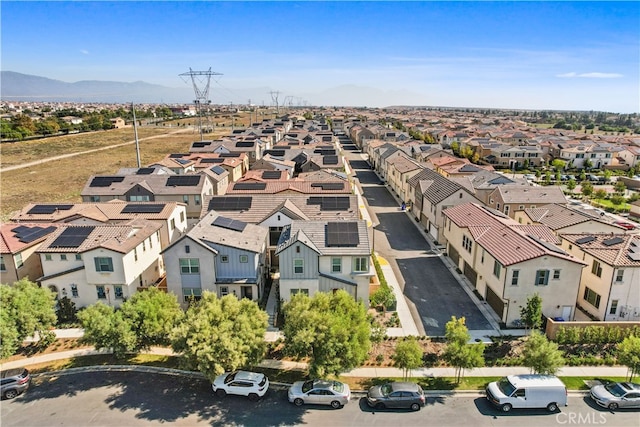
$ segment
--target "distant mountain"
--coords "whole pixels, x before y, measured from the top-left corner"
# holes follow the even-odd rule
[[[171,88],[147,83],[140,81],[131,83],[108,81],[82,81],[70,83],[38,76],[28,75],[10,71],[0,71],[0,95],[2,100],[29,101],[84,102],[119,103],[133,102],[140,103],[188,103],[193,102],[194,95],[191,86],[185,86],[185,88]]]

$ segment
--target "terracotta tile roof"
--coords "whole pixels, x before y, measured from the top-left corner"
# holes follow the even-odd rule
[[[510,204],[519,203],[536,204],[541,202],[546,203],[567,203],[567,200],[563,193],[561,188],[556,186],[536,187],[531,186],[525,187],[517,185],[506,185],[502,186],[498,186],[492,193],[493,198]]]
[[[351,189],[348,182],[335,182],[342,185],[341,189],[324,186],[321,185],[326,184],[334,184],[332,183],[322,182],[318,183],[312,182],[291,180],[287,181],[265,181],[265,189],[236,189],[236,183],[229,186],[226,191],[227,195],[240,194],[267,194],[290,193],[313,194],[351,194]]]
[[[51,233],[55,232],[60,225],[59,224],[45,223],[4,223],[0,225],[0,253],[8,253],[15,254],[27,248],[38,244],[44,241]],[[20,236],[27,235],[30,231],[33,232],[40,230],[44,231],[48,229],[50,226],[52,229],[38,238],[27,242],[21,241]],[[21,234],[17,229],[23,227],[19,230],[26,234]]]
[[[548,204],[537,208],[527,208],[524,211],[531,220],[545,225],[554,230],[561,229],[573,225],[596,220],[592,217],[559,204]]]
[[[106,223],[110,221],[124,221],[142,217],[151,220],[155,220],[168,219],[181,203],[173,202],[128,202],[120,200],[110,200],[112,201],[99,203],[83,203],[71,204],[70,209],[56,210],[50,214],[29,213],[34,206],[57,206],[60,204],[48,203],[32,203],[27,205],[13,216],[11,220],[15,222],[68,222],[76,218],[87,218]],[[150,205],[148,204],[161,205],[165,205],[159,213],[121,213],[125,206],[130,205]]]
[[[579,234],[560,234],[561,237],[597,259],[609,265],[616,267],[640,267],[640,235],[604,233],[593,234],[585,233]],[[638,258],[636,261],[632,257]]]

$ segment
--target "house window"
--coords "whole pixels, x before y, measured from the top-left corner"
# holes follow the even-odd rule
[[[60,254],[60,257],[61,261],[66,261],[67,259],[67,255],[65,254]]]
[[[496,206],[496,210],[498,210],[499,211],[501,206],[500,203],[497,203]]]
[[[519,275],[519,270],[513,270],[512,275],[511,285],[513,286],[517,286],[518,285]]]
[[[149,239],[149,246],[151,250],[153,247],[152,240],[152,236],[150,236]]]
[[[138,202],[146,202],[150,201],[150,199],[149,195],[133,195],[129,196],[129,201]]]
[[[560,271],[559,269],[555,269],[553,273],[553,279],[556,280],[560,279]]]
[[[496,260],[494,260],[494,262],[493,273],[495,277],[500,278],[501,270],[501,264]]]
[[[6,271],[6,267],[4,259],[4,256],[0,256],[0,271]]]
[[[96,257],[95,259],[94,257],[95,267],[97,272],[114,272],[112,258],[110,257]]]
[[[467,252],[471,253],[472,247],[472,240],[465,235],[463,235],[463,239],[462,242],[463,246],[467,251]]]
[[[181,211],[180,214],[180,222],[183,223],[184,223],[185,219],[185,215],[183,211]]]
[[[221,262],[224,263],[228,263],[229,261],[229,256],[227,255],[221,255]]]
[[[594,292],[594,291],[587,287],[585,287],[585,291],[583,297],[583,299],[596,308],[599,308],[601,297],[601,296]]]
[[[100,202],[100,196],[90,196],[90,202]]]
[[[482,249],[481,260],[482,265],[484,263],[485,255],[485,251],[486,250]]]
[[[248,263],[249,258],[248,255],[240,255],[239,258],[240,263]]]
[[[138,259],[138,257],[137,248],[134,248],[134,261],[137,261]]]
[[[199,195],[194,195],[194,199],[195,205],[200,205],[201,203],[201,196]]]
[[[52,261],[52,255],[50,254],[45,254],[45,260],[48,261]]]
[[[185,253],[190,253],[190,247],[189,245],[185,245]]]
[[[201,299],[202,292],[202,288],[182,288],[183,297],[183,301],[186,302],[193,301],[191,300],[197,301]]]
[[[96,285],[97,297],[99,299],[106,299],[106,296],[105,287],[101,285],[97,286]]]
[[[181,274],[199,274],[199,259],[193,258],[179,258],[179,262]]]
[[[146,242],[144,239],[142,242],[142,246],[143,252],[146,251]]]
[[[81,254],[75,254],[75,260],[80,261],[82,260],[82,258]]]
[[[510,210],[510,206],[509,205],[505,205],[504,208],[504,214],[507,215],[508,215]]]
[[[619,283],[623,281],[624,271],[623,269],[618,269],[616,272],[615,282]]]
[[[298,244],[296,247],[296,253],[300,253],[300,247]]]
[[[15,256],[16,268],[20,268],[24,265],[21,253],[17,253]]]
[[[612,300],[609,312],[610,315],[614,315],[617,313],[618,301],[619,300]]]
[[[79,295],[78,291],[78,287],[76,284],[72,284],[70,285],[72,297],[77,298]]]
[[[354,271],[357,272],[365,272],[369,271],[369,264],[368,257],[358,257],[354,258]]]
[[[535,286],[544,286],[548,285],[549,275],[549,270],[537,270],[536,273]]]
[[[114,286],[114,291],[115,299],[123,299],[123,287],[121,286]]]
[[[229,294],[229,287],[227,286],[220,286],[220,297],[225,296]]]
[[[597,277],[601,277],[602,273],[602,267],[600,263],[596,260],[594,260],[592,266],[592,271],[591,269],[592,274],[596,275]]]
[[[340,273],[341,271],[341,258],[337,257],[339,258],[332,258],[332,267],[331,271],[334,273]]]
[[[295,259],[293,260],[294,268],[294,274],[303,274],[304,272],[304,263],[303,259]]]
[[[519,210],[524,210],[524,205],[519,205]]]
[[[291,289],[290,292],[291,297],[299,293],[304,294],[308,296],[309,294],[309,290],[304,288],[299,288],[301,289]]]
[[[189,202],[189,196],[187,195],[183,195],[183,203],[187,204],[188,206]]]
[[[170,229],[172,232],[175,228],[175,219],[172,218],[170,222]]]

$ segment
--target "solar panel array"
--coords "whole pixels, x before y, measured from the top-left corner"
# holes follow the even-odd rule
[[[56,230],[56,226],[50,226],[45,228],[37,226],[30,227],[26,226],[20,226],[13,229],[14,236],[19,239],[20,242],[25,243],[30,243]]]
[[[318,148],[314,150],[315,155],[316,154],[320,154],[324,156],[329,155],[336,155],[336,150],[334,149],[322,149]]]
[[[311,187],[318,187],[323,188],[321,189],[325,191],[330,190],[343,190],[344,188],[344,183],[340,182],[325,182],[323,183],[313,183],[312,182]]]
[[[283,149],[274,149],[270,150],[265,150],[265,154],[268,154],[272,156],[279,157],[283,157],[285,154],[285,150]]]
[[[325,230],[326,244],[327,246],[338,247],[353,247],[359,245],[359,238],[357,222],[328,222]]]
[[[201,175],[182,175],[178,176],[169,176],[166,182],[166,186],[197,186],[200,181]]]
[[[161,204],[128,204],[122,209],[121,213],[160,213],[164,209],[165,205]]]
[[[211,145],[211,142],[209,141],[205,142],[204,141],[200,142],[196,142],[192,143],[192,147],[195,148],[203,148]]]
[[[90,187],[108,187],[117,182],[121,182],[125,179],[124,178],[123,176],[101,176],[97,177],[94,177],[90,184]]]
[[[350,205],[350,201],[349,197],[333,197],[324,196],[320,197],[309,197],[307,204],[312,205],[320,205],[321,210],[326,211],[345,211],[349,209]]]
[[[227,158],[233,158],[240,157],[240,153],[219,153],[220,157]]]
[[[266,186],[266,183],[262,182],[238,182],[234,184],[233,189],[236,190],[265,190]]]
[[[262,174],[262,178],[265,179],[280,179],[281,175],[281,171],[263,171]]]
[[[232,230],[236,231],[241,232],[246,228],[247,223],[240,221],[224,217],[217,217],[212,224],[212,225]]]
[[[174,153],[169,155],[169,158],[180,158],[190,155],[188,154]]]
[[[224,161],[224,159],[220,158],[202,158],[204,159],[200,159],[200,163],[223,163]]]
[[[155,169],[153,168],[139,168],[136,173],[138,175],[148,175],[153,173]]]
[[[613,237],[615,238],[608,239],[603,241],[602,243],[606,246],[610,246],[625,242],[624,241],[624,239],[620,237]]]
[[[36,205],[31,208],[26,214],[51,214],[57,211],[62,210],[69,210],[75,205],[71,204],[49,204],[45,205]]]
[[[334,155],[326,155],[328,156],[323,156],[323,164],[326,165],[337,165],[338,163],[338,156]]]
[[[587,237],[583,237],[577,240],[576,241],[577,244],[583,244],[591,242],[595,240],[596,240],[594,236],[585,236]]]
[[[185,159],[181,158],[177,158],[174,160],[182,165],[185,165],[190,163],[192,161]]]
[[[255,141],[248,142],[246,141],[240,141],[235,144],[236,147],[241,148],[245,148],[254,147],[255,143]]]
[[[49,247],[58,248],[66,247],[77,248],[82,244],[95,228],[94,226],[79,226],[75,227],[69,227],[64,230],[54,241]]]
[[[221,196],[212,198],[209,203],[208,210],[225,211],[229,211],[246,210],[250,208],[252,203],[252,197]]]
[[[209,169],[218,175],[220,175],[224,173],[225,171],[225,169],[220,166],[214,166]]]

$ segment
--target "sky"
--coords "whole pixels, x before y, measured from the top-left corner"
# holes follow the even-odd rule
[[[192,70],[217,72],[211,83],[209,97],[214,104],[245,103],[250,93],[254,104],[274,105],[273,92],[277,92],[280,105],[286,100],[292,105],[324,105],[381,107],[397,105],[531,109],[594,110],[627,113],[640,112],[640,2],[510,2],[360,1],[320,2],[313,1],[231,2],[205,1],[84,2],[68,1],[1,1],[1,69],[64,81],[99,80],[131,82],[140,81],[171,87],[190,87],[191,83],[178,75]]]

